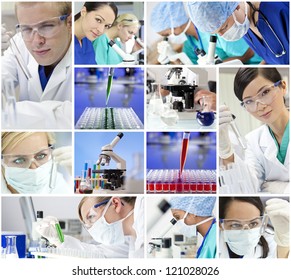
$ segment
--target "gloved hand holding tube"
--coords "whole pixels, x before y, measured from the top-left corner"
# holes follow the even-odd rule
[[[230,157],[233,153],[233,149],[230,141],[228,129],[229,129],[230,122],[234,120],[232,114],[229,109],[226,105],[221,105],[219,108],[219,157],[223,159],[226,159]]]
[[[53,155],[54,161],[58,163],[60,165],[66,167],[68,171],[72,174],[72,147],[70,146],[66,146],[58,148],[57,148],[53,151]]]
[[[278,246],[286,247],[290,247],[289,240],[289,210],[289,202],[285,200],[277,198],[273,198],[266,201],[266,205],[267,205],[265,209],[267,214],[269,217],[274,228],[275,234],[275,235],[274,239]]]
[[[59,246],[64,242],[64,236],[57,218],[52,216],[48,216],[43,219],[37,222],[36,229],[37,232],[42,236],[48,240],[52,245]]]

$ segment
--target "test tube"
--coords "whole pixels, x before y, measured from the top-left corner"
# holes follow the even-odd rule
[[[190,132],[184,132],[183,135],[182,143],[182,147],[180,157],[180,177],[183,171],[187,155],[189,140],[190,136]]]

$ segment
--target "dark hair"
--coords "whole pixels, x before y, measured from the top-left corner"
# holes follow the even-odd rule
[[[86,7],[87,12],[89,12],[97,10],[105,6],[109,6],[113,11],[115,15],[115,20],[118,14],[118,9],[115,3],[113,2],[97,2],[93,1],[95,2],[85,2],[83,6]],[[81,12],[80,12],[75,15],[74,20],[75,21],[79,19],[81,15]]]
[[[219,219],[224,219],[231,203],[234,201],[238,201],[245,202],[249,203],[255,206],[260,212],[260,216],[264,216],[264,206],[260,198],[261,197],[219,197]],[[263,249],[263,253],[261,258],[265,258],[268,256],[269,250],[269,246],[264,236],[261,236],[260,239],[259,243],[262,247]]]
[[[282,78],[280,74],[276,68],[240,68],[236,74],[234,81],[234,91],[237,98],[241,101],[242,101],[243,92],[250,82],[251,83],[256,77],[261,76],[270,81],[274,82],[274,83],[280,80],[282,80]]]

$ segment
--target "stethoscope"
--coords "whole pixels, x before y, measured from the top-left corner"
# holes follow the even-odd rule
[[[254,13],[257,12],[262,16],[262,18],[266,24],[273,34],[276,39],[280,45],[282,49],[282,52],[279,54],[273,51],[272,49],[266,40],[265,40],[263,36],[262,39],[272,54],[277,58],[281,57],[286,54],[286,51],[282,42],[276,34],[272,27],[265,16],[264,15],[264,14],[254,7],[252,3],[251,2],[247,2],[249,5],[254,11]],[[257,25],[255,22],[255,26]]]

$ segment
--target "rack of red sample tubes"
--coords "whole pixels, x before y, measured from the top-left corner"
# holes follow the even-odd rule
[[[181,175],[179,169],[152,169],[148,170],[146,178],[147,180],[147,184],[146,188],[148,193],[216,193],[216,170],[194,170],[184,169]]]

